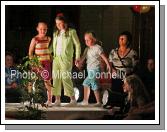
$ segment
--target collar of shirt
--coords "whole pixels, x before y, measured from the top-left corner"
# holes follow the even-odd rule
[[[65,32],[65,30],[61,30],[60,33],[60,35],[63,35]]]

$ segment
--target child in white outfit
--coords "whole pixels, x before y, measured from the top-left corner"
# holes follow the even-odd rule
[[[80,64],[82,64],[86,57],[87,61],[87,69],[88,75],[86,79],[85,79],[83,83],[84,89],[84,98],[82,103],[80,104],[84,105],[88,105],[88,103],[90,92],[90,87],[94,92],[95,96],[97,104],[96,102],[95,106],[101,106],[101,103],[99,89],[99,85],[98,81],[96,77],[96,75],[100,73],[100,58],[102,58],[105,62],[107,66],[108,71],[110,71],[110,66],[108,61],[104,54],[103,50],[101,46],[97,44],[97,41],[94,32],[88,31],[90,32],[86,32],[84,36],[85,42],[88,47],[86,48],[82,57],[80,61]]]

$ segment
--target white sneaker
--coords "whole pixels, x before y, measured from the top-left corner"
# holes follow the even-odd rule
[[[88,102],[84,101],[83,101],[79,104],[83,106],[88,106],[90,104]]]

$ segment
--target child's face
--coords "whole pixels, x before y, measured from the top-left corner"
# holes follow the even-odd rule
[[[9,55],[6,55],[5,60],[5,65],[6,67],[10,67],[13,66],[13,57]]]
[[[60,20],[56,20],[56,28],[57,26],[58,30],[62,30],[65,29],[65,25],[64,21]]]
[[[85,42],[87,46],[91,46],[94,45],[95,41],[96,40],[92,37],[93,36],[89,34],[85,34]]]
[[[44,37],[46,35],[47,31],[47,25],[43,23],[39,23],[37,29],[38,33],[40,37]]]

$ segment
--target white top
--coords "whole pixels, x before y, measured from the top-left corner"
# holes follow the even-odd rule
[[[63,45],[62,40],[63,34],[66,32],[63,30],[61,31],[60,32],[60,33],[57,38],[57,44],[56,51],[56,55],[61,55],[62,53],[63,46],[61,45]]]
[[[87,69],[96,69],[100,67],[100,54],[103,53],[103,50],[101,46],[97,44],[94,45],[90,47],[88,47],[87,54],[86,53],[87,65]]]

